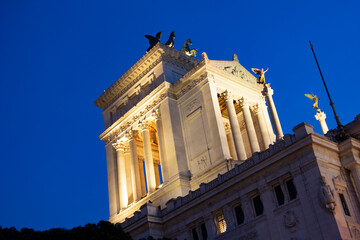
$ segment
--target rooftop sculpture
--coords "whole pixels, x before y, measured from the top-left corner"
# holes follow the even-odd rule
[[[155,37],[154,37],[150,35],[144,35],[149,41],[150,46],[147,50],[147,52],[159,42],[160,42],[160,39],[162,35],[162,32],[158,32]]]
[[[252,68],[251,70],[256,74],[259,75],[258,80],[257,78],[257,83],[261,84],[265,84],[265,74],[268,70],[270,68],[267,68],[264,72],[264,70],[262,67],[261,70],[256,68]]]
[[[174,48],[174,45],[175,33],[176,32],[172,31],[169,37],[167,43],[166,41],[165,45],[171,48]]]
[[[184,44],[182,49],[180,51],[185,54],[189,56],[195,57],[197,53],[198,49],[190,49],[189,45],[192,45],[192,43],[190,39],[188,39]]]
[[[313,102],[314,100],[314,104],[312,106],[314,110],[315,108],[317,112],[320,112],[320,110],[318,106],[318,101],[320,100],[317,96],[312,93],[313,94],[305,94],[305,96],[312,100]]]

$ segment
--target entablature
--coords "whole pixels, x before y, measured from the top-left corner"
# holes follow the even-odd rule
[[[127,91],[136,84],[159,64],[163,61],[172,63],[183,68],[187,68],[188,71],[200,62],[197,59],[187,56],[179,51],[168,47],[163,44],[159,43],[154,47],[137,62],[127,71],[113,84],[106,90],[101,94],[99,98],[95,100],[94,104],[104,110],[105,109],[120,97]]]

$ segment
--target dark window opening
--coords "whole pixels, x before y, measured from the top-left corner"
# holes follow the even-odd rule
[[[343,194],[339,194],[340,198],[344,211],[345,215],[350,216],[351,216],[350,212],[347,205],[345,198]]]
[[[201,230],[202,238],[203,240],[207,240],[207,232],[206,228],[205,223],[202,223],[201,226]]]
[[[241,224],[245,222],[244,221],[245,218],[244,213],[242,209],[241,205],[238,206],[234,208],[236,216],[238,226],[239,225]]]
[[[279,206],[284,204],[285,200],[285,198],[282,190],[280,186],[281,185],[277,186],[274,188],[277,200]]]
[[[196,228],[193,228],[192,230],[192,234],[193,240],[199,240],[198,234],[197,233]]]
[[[257,196],[253,198],[253,202],[255,210],[256,216],[262,215],[263,213],[264,208],[262,202],[260,198],[260,196]]]
[[[287,181],[286,180],[286,184],[289,195],[290,200],[292,200],[296,198],[297,196],[297,191],[294,184],[292,179],[291,179]]]

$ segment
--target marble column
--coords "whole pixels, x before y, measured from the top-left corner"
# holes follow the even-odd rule
[[[163,178],[163,182],[167,182],[168,180],[168,168],[165,155],[165,144],[163,136],[163,130],[162,126],[161,115],[159,109],[157,109],[154,114],[157,131],[158,141],[159,154],[161,167]]]
[[[268,129],[266,125],[266,121],[263,114],[264,111],[263,110],[264,106],[263,106],[259,104],[253,106],[253,110],[258,120],[262,138],[265,148],[266,150],[272,142],[271,138],[270,140],[270,135],[268,131]]]
[[[126,177],[125,156],[124,152],[126,147],[124,142],[122,141],[117,141],[117,142],[113,144],[113,146],[116,150],[117,155],[117,159],[118,179],[119,190],[120,204],[120,209],[124,209],[127,207],[128,203],[128,197],[127,186]]]
[[[221,94],[224,99],[225,100],[228,113],[229,120],[235,145],[236,152],[238,160],[246,160],[246,153],[242,137],[236,112],[233,101],[233,97],[230,91],[227,90]]]
[[[231,157],[235,160],[237,160],[236,151],[234,143],[233,136],[231,130],[230,124],[229,123],[225,123],[225,130],[228,141],[229,141],[229,145]]]
[[[266,98],[269,108],[270,115],[272,124],[274,128],[276,137],[277,140],[282,138],[283,137],[283,133],[280,122],[278,116],[272,96],[273,94],[273,89],[271,89],[270,84],[269,82],[268,84],[264,84],[264,88],[263,93]]]
[[[325,113],[320,111],[320,109],[317,110],[319,110],[315,116],[316,120],[318,120],[320,123],[322,131],[324,135],[328,132],[328,127],[325,120],[326,119],[326,115]]]
[[[145,121],[141,123],[141,124],[143,139],[144,156],[145,160],[146,176],[148,192],[150,193],[155,191],[156,187],[156,182],[154,164],[153,160],[151,143],[149,130],[150,128],[150,124],[146,121]]]
[[[239,105],[241,106],[242,110],[244,116],[245,124],[247,131],[249,139],[251,149],[252,153],[261,151],[260,150],[259,144],[258,142],[254,125],[251,115],[249,106],[248,101],[246,98],[242,97],[243,98],[239,99]]]
[[[131,169],[130,167],[131,174],[131,178],[133,191],[134,201],[136,201],[140,200],[141,196],[141,184],[139,168],[137,151],[136,142],[136,138],[139,132],[132,130],[127,134],[127,138],[129,139],[129,144],[131,160]]]

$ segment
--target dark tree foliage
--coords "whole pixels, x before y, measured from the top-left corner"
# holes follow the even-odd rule
[[[132,238],[126,233],[122,230],[119,224],[115,225],[109,222],[105,221],[101,221],[97,224],[88,224],[82,227],[76,227],[70,230],[60,228],[56,228],[44,231],[35,231],[32,229],[24,228],[19,231],[13,227],[9,228],[2,228],[0,225],[0,239],[3,240],[68,240],[131,240]]]

